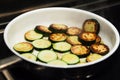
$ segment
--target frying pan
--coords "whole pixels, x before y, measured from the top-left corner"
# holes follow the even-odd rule
[[[119,34],[117,30],[114,25],[109,22],[109,21],[102,17],[96,14],[83,10],[71,8],[59,7],[51,7],[49,8],[43,8],[31,11],[25,13],[20,15],[12,20],[6,27],[4,33],[4,38],[5,42],[8,47],[14,54],[20,58],[25,60],[26,61],[36,65],[49,67],[56,68],[78,68],[93,65],[102,61],[106,59],[112,55],[117,49],[119,45]],[[108,53],[100,59],[97,60],[92,62],[81,64],[76,65],[60,66],[52,65],[41,62],[34,61],[27,59],[23,57],[17,52],[13,49],[13,45],[16,43],[23,41],[25,41],[24,37],[23,36],[25,32],[32,29],[37,25],[44,25],[48,26],[53,23],[58,23],[65,24],[69,26],[76,26],[81,28],[83,23],[86,19],[90,19],[91,18],[97,19],[100,24],[100,32],[99,34],[104,42],[105,43],[107,44],[110,49],[109,53]]]

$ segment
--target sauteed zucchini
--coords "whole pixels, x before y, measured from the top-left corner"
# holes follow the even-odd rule
[[[102,57],[109,52],[109,47],[105,44],[101,43],[102,39],[99,34],[100,26],[97,20],[93,19],[87,19],[83,24],[82,29],[78,27],[69,27],[68,29],[68,26],[64,24],[52,24],[48,27],[43,25],[38,25],[32,30],[28,30],[24,35],[26,42],[20,42],[16,44],[13,45],[14,50],[20,53],[22,53],[21,55],[29,59],[37,61],[36,60],[36,59],[39,60],[39,61],[50,65],[65,66],[73,65],[78,64],[85,64],[85,63],[94,61]],[[34,51],[35,51],[39,52],[36,55],[38,56],[34,56]],[[30,52],[32,53],[29,53]]]

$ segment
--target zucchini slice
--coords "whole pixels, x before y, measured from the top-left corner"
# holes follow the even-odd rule
[[[49,29],[53,32],[66,32],[68,28],[68,26],[64,24],[51,24],[49,27]]]
[[[43,49],[47,49],[51,47],[51,42],[49,40],[45,39],[36,39],[38,40],[34,40],[32,43],[35,49],[39,50]]]
[[[49,36],[50,41],[54,42],[65,41],[67,37],[68,36],[64,33],[54,33]]]
[[[49,62],[48,63],[48,64],[61,66],[66,66],[68,64],[61,60],[54,60]]]
[[[43,34],[38,33],[33,30],[30,30],[26,32],[24,36],[26,40],[31,41],[42,38],[43,36]]]
[[[98,35],[97,34],[96,41],[94,42],[99,43],[101,42],[101,37]]]
[[[65,52],[70,50],[71,46],[69,43],[65,42],[58,42],[53,44],[53,49],[56,51],[61,52]]]
[[[54,51],[50,50],[43,50],[39,52],[38,55],[38,59],[41,61],[46,63],[57,59],[57,55]]]
[[[25,42],[20,42],[16,44],[13,46],[13,48],[14,50],[21,53],[24,53],[33,51],[33,45],[31,43]]]
[[[86,57],[86,61],[89,62],[91,62],[99,59],[103,57],[102,56],[98,54],[94,53],[92,54],[90,54],[90,55]]]
[[[66,33],[69,35],[73,36],[78,35],[81,33],[81,29],[77,27],[71,27],[69,28],[68,28]]]
[[[34,55],[30,53],[24,53],[20,55],[28,59],[36,61],[37,57]]]
[[[69,54],[65,54],[62,56],[62,60],[68,64],[73,65],[71,64],[76,64],[80,62],[80,60],[78,56],[74,54],[68,53]]]
[[[83,44],[78,40],[78,36],[70,36],[65,40],[72,45],[76,45]]]
[[[90,49],[93,53],[97,53],[101,55],[107,54],[109,51],[109,49],[107,45],[99,43],[94,43],[96,44],[92,44],[90,47]]]
[[[90,50],[87,46],[81,45],[75,45],[71,47],[71,52],[74,54],[79,56],[80,57],[85,57],[90,54]]]
[[[48,29],[48,27],[41,25],[37,25],[39,26],[36,26],[34,30],[39,33],[41,33],[45,35],[53,33],[52,32],[52,31]]]
[[[95,43],[97,36],[95,33],[87,32],[83,32],[78,36],[80,41],[81,41],[81,43],[88,46],[94,43]]]
[[[93,32],[98,34],[100,29],[100,25],[96,19],[89,19],[85,20],[85,22],[83,24],[83,31],[88,32]]]

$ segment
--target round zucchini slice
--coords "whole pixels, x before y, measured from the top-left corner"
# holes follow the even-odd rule
[[[49,29],[53,32],[66,32],[68,28],[68,26],[64,24],[51,24],[49,27]]]
[[[74,36],[79,35],[81,33],[81,29],[77,27],[71,27],[69,28],[68,28],[66,33],[69,35]]]
[[[57,59],[57,55],[54,51],[50,50],[43,50],[39,52],[38,55],[38,59],[41,61],[46,63]]]
[[[65,54],[62,56],[62,60],[68,64],[73,65],[71,64],[76,64],[80,62],[80,60],[78,56],[74,54],[68,53],[69,54]]]
[[[52,32],[52,31],[48,29],[48,27],[41,25],[37,25],[39,26],[36,26],[34,30],[39,33],[41,33],[45,35],[53,33]]]
[[[72,45],[76,45],[83,44],[78,40],[78,36],[71,36],[67,37],[66,41]]]
[[[24,53],[33,51],[33,45],[31,43],[25,42],[20,42],[16,44],[13,46],[13,48],[14,50],[21,53]]]
[[[100,25],[96,19],[89,19],[85,20],[85,22],[83,24],[83,31],[88,32],[90,32],[99,33],[100,27]]]
[[[99,59],[103,57],[102,56],[98,54],[94,53],[92,54],[90,54],[90,55],[86,57],[86,61],[89,62],[91,62]]]
[[[99,43],[101,42],[101,37],[98,35],[97,34],[96,41],[94,42]]]
[[[94,43],[95,43],[97,36],[95,33],[87,32],[83,32],[78,36],[80,41],[81,41],[81,43],[88,46]]]
[[[56,51],[61,52],[65,52],[70,50],[71,46],[69,43],[65,42],[58,42],[53,44],[53,49]]]
[[[43,36],[43,34],[38,33],[33,30],[30,30],[26,32],[24,36],[26,40],[31,41],[42,38]]]
[[[51,47],[51,42],[49,40],[45,39],[36,39],[38,40],[34,40],[32,43],[35,49],[39,50],[43,49],[47,49]]]
[[[54,33],[49,36],[50,41],[54,42],[65,41],[67,37],[68,36],[64,33]]]
[[[90,54],[90,50],[87,46],[81,45],[75,45],[71,47],[71,52],[76,55],[78,55],[80,57],[85,57],[89,55]]]
[[[37,57],[31,53],[24,53],[20,55],[28,59],[36,61]]]
[[[96,44],[92,44],[90,47],[90,49],[93,53],[97,53],[101,55],[107,54],[109,51],[109,49],[107,45],[99,43],[94,43]]]
[[[68,64],[61,60],[54,60],[47,63],[51,65],[52,65],[65,66]]]

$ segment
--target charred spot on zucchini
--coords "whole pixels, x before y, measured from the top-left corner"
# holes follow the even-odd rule
[[[92,54],[90,54],[90,55],[86,57],[86,61],[89,62],[95,61],[101,58],[102,58],[102,56],[98,54],[94,53]]]
[[[65,42],[58,42],[53,44],[53,48],[55,51],[62,52],[66,52],[70,50],[71,46],[69,43]]]
[[[81,33],[81,29],[77,27],[72,27],[68,28],[66,33],[71,36],[79,35]]]
[[[64,24],[51,24],[49,27],[49,29],[53,32],[66,32],[66,31],[68,28],[68,26]]]
[[[42,38],[43,36],[43,34],[38,33],[33,30],[30,30],[26,32],[24,36],[27,41],[31,41]]]
[[[31,43],[25,42],[20,42],[16,44],[13,46],[13,48],[14,50],[20,53],[32,52],[33,50],[33,45]]]
[[[83,24],[83,31],[88,32],[100,33],[99,32],[100,26],[99,22],[95,19],[89,19],[85,20],[85,22]]]
[[[43,62],[48,63],[49,62],[57,59],[57,55],[54,51],[50,50],[43,50],[39,52],[37,57],[38,57],[39,60]]]
[[[78,56],[74,54],[68,53],[69,54],[65,54],[62,56],[62,60],[68,64],[71,65],[76,64],[80,62],[80,60]]]
[[[89,55],[90,54],[90,50],[87,46],[81,45],[75,45],[71,47],[71,52],[76,55],[78,55],[80,57],[85,57]]]
[[[38,50],[45,49],[49,49],[51,46],[51,42],[49,40],[45,39],[36,39],[38,40],[34,40],[32,43],[35,49]]]
[[[65,41],[67,37],[68,36],[64,33],[54,33],[49,36],[49,40],[53,42]]]
[[[52,65],[65,66],[68,64],[61,60],[54,60],[47,63],[51,65]]]
[[[89,32],[83,32],[79,35],[79,39],[82,43],[82,44],[90,46],[88,45],[90,45],[94,43],[95,43],[97,35],[97,34]]]
[[[94,53],[96,53],[102,55],[103,55],[109,52],[109,49],[107,45],[99,43],[94,43],[96,44],[92,44],[90,47],[90,50]]]
[[[37,57],[31,53],[24,53],[20,55],[26,58],[31,60],[36,61]]]
[[[74,45],[83,44],[78,40],[78,36],[71,36],[67,37],[66,41],[72,45]]]
[[[48,29],[48,27],[41,25],[37,25],[39,26],[36,26],[34,30],[39,33],[41,33],[45,35],[53,33],[52,32],[52,31]]]

